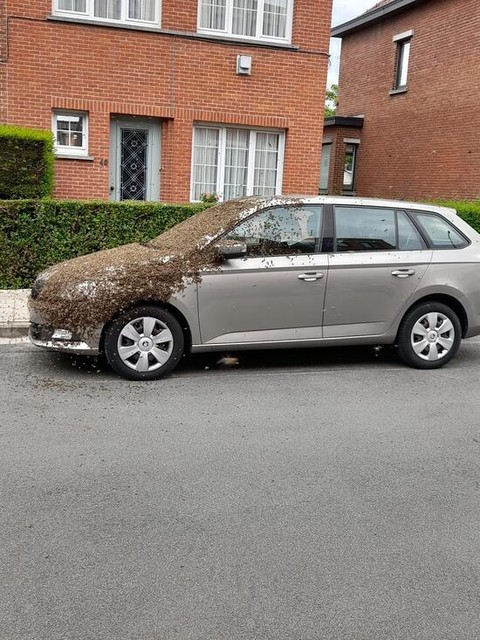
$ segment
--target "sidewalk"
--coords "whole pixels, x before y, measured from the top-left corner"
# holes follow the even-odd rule
[[[16,338],[26,336],[28,332],[29,320],[27,301],[30,292],[29,288],[19,290],[0,290],[0,338]]]

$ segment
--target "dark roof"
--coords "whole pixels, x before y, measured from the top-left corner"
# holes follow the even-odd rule
[[[334,116],[333,117],[325,118],[324,123],[324,127],[332,126],[347,127],[358,128],[362,128],[364,124],[364,116]]]
[[[426,0],[381,0],[369,10],[357,17],[347,22],[333,28],[331,32],[332,37],[342,37],[359,30],[379,22],[389,16],[409,9]]]

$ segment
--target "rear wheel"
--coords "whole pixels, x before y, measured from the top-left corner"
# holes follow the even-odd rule
[[[176,318],[168,311],[159,307],[149,305],[134,308],[112,321],[105,334],[104,347],[106,359],[114,371],[122,377],[132,380],[151,380],[159,378],[173,370],[181,359],[184,349],[184,338],[182,329]]]
[[[455,312],[449,307],[441,303],[433,302],[421,303],[409,311],[404,318],[399,329],[397,345],[400,358],[407,364],[413,367],[423,369],[433,369],[442,367],[454,357],[460,345],[462,329],[459,319]]]

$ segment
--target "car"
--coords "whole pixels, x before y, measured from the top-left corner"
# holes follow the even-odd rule
[[[221,203],[193,216],[145,244],[133,244],[84,256],[55,265],[39,275],[32,287],[29,304],[31,317],[30,340],[39,347],[91,355],[103,354],[115,373],[132,380],[153,380],[172,371],[185,353],[277,348],[362,345],[394,345],[401,359],[408,365],[422,369],[437,369],[453,359],[462,340],[480,334],[480,235],[450,209],[432,205],[385,200],[342,197],[298,197],[274,196],[242,198]]]

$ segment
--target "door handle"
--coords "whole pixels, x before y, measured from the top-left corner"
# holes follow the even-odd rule
[[[299,274],[297,278],[306,282],[313,282],[317,280],[321,279],[324,277],[324,273],[320,272],[306,272],[308,273]]]
[[[401,270],[396,270],[392,271],[391,275],[400,278],[406,278],[415,274],[415,270],[411,269],[399,269]]]

